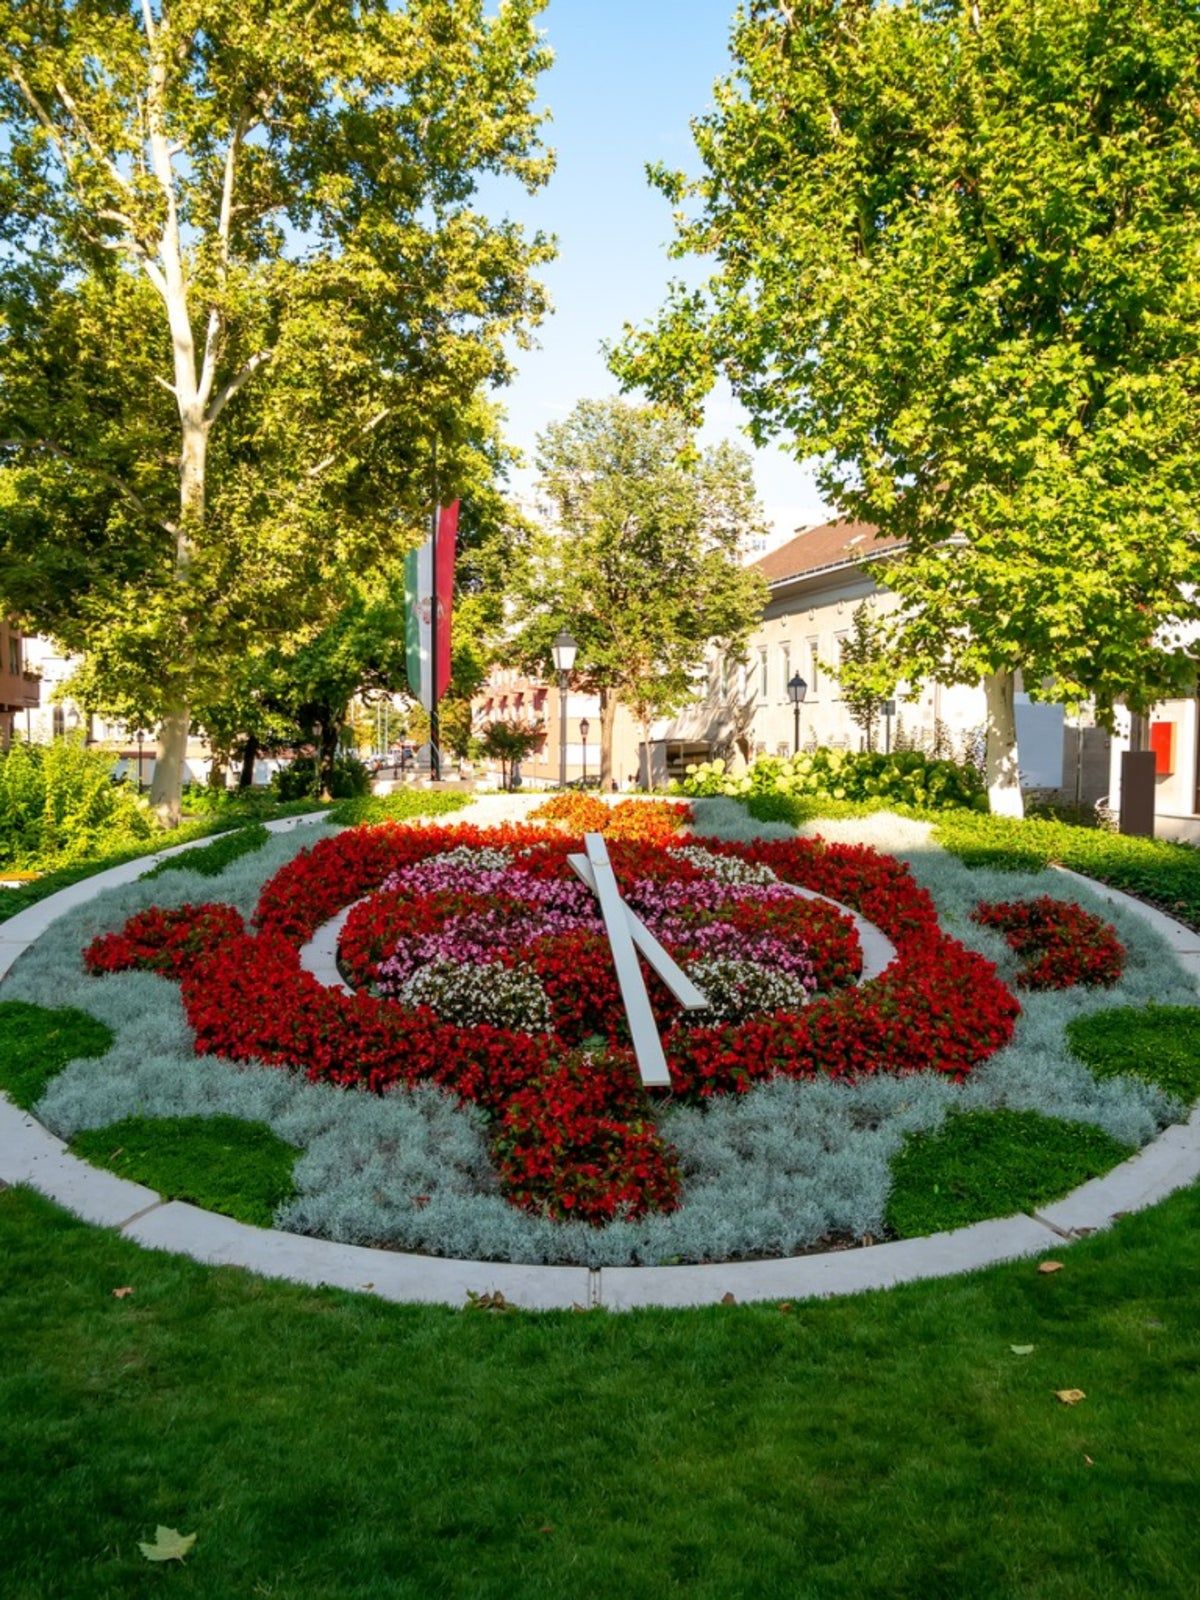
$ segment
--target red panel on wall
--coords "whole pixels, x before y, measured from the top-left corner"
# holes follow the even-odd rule
[[[1158,721],[1150,723],[1150,747],[1155,757],[1155,776],[1171,776],[1175,770],[1175,745],[1176,723],[1169,721]]]

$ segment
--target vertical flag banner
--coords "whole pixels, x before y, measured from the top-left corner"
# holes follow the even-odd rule
[[[432,685],[432,643],[434,608],[436,603],[438,620],[437,633],[438,656],[437,671],[438,700],[444,695],[450,679],[451,663],[451,617],[459,504],[458,500],[439,510],[435,573],[434,542],[431,538],[407,555],[405,563],[405,598],[407,675],[411,692],[429,712],[433,710]]]
[[[434,576],[437,607],[437,651],[438,657],[436,678],[439,699],[446,693],[451,677],[451,631],[459,500],[440,510],[437,544],[435,555],[436,569]]]

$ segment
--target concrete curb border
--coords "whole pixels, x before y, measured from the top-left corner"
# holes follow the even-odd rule
[[[731,1294],[738,1302],[854,1293],[955,1274],[1042,1253],[1109,1226],[1117,1216],[1146,1208],[1200,1178],[1200,1106],[1124,1163],[1038,1213],[997,1219],[922,1238],[782,1259],[665,1267],[588,1268],[455,1260],[350,1245],[250,1226],[162,1196],[75,1158],[63,1142],[0,1094],[0,1182],[31,1186],[90,1223],[113,1228],[147,1248],[183,1254],[206,1264],[238,1266],[274,1279],[369,1292],[389,1300],[461,1306],[470,1293],[498,1292],[514,1306],[530,1309],[688,1307],[714,1303]],[[58,916],[109,888],[135,880],[155,862],[194,846],[191,842],[116,867],[70,886],[0,925],[0,978]],[[1066,874],[1138,915],[1167,939],[1184,970],[1200,981],[1200,935],[1129,896],[1071,872]],[[267,824],[277,833],[324,821],[322,812]]]

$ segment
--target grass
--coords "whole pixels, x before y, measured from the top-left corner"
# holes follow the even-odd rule
[[[331,818],[335,823],[346,825],[374,824],[392,821],[406,821],[419,816],[440,816],[459,810],[471,802],[473,795],[450,791],[436,791],[416,789],[402,789],[388,795],[370,795],[336,802],[332,807]]]
[[[1063,1196],[1077,1185],[1112,1168],[1131,1153],[1130,1149],[1095,1127],[1048,1118],[1034,1111],[999,1110],[952,1114],[935,1132],[910,1135],[892,1165],[893,1184],[888,1203],[887,1222],[890,1231],[902,1237],[915,1237],[1030,1210]]]
[[[104,1055],[114,1042],[112,1032],[106,1025],[85,1012],[71,1008],[49,1009],[17,1001],[4,1001],[0,1003],[0,1088],[17,1106],[28,1110],[40,1099],[51,1079],[74,1058]]]
[[[1066,1029],[1071,1049],[1098,1076],[1128,1075],[1148,1081],[1189,1106],[1200,1098],[1200,1007],[1118,1007],[1072,1020]]]
[[[197,872],[204,876],[215,877],[234,861],[264,846],[270,838],[268,830],[259,822],[218,835],[211,843],[186,850],[161,862],[142,875],[144,879],[153,879],[174,871],[188,870]]]
[[[1195,1419],[1200,1413],[1200,1191],[1191,1190],[1068,1251],[1053,1277],[1025,1261],[958,1279],[834,1301],[670,1312],[509,1315],[389,1305],[368,1297],[293,1287],[150,1252],[78,1222],[26,1190],[0,1193],[0,1453],[0,1547],[6,1600],[104,1600],[153,1594],[376,1600],[537,1600],[541,1597],[858,1600],[863,1596],[1087,1600],[1195,1597],[1200,1528],[1195,1515]],[[198,1537],[185,1566],[156,1571],[136,1551],[159,1522]],[[1054,1398],[1069,1387],[1088,1397],[1072,1408]]]
[[[293,1195],[292,1173],[298,1152],[263,1125],[221,1115],[209,1117],[129,1118],[101,1128],[77,1133],[69,1143],[77,1155],[120,1176],[153,1189],[169,1200],[182,1200],[253,1225],[271,1227],[277,1207]]]
[[[1196,1600],[1200,1536],[1195,1510],[1195,1422],[1200,1413],[1200,1187],[1062,1252],[1063,1271],[1041,1276],[1032,1262],[845,1300],[670,1312],[513,1315],[388,1305],[368,1297],[295,1287],[148,1251],[82,1223],[25,1189],[0,1191],[0,1585],[5,1600],[121,1600],[165,1591],[189,1597],[277,1596],[292,1600],[538,1600],[579,1595],[654,1600],[857,1600],[870,1594],[901,1600]],[[185,1565],[153,1568],[137,1552],[159,1522],[198,1537]],[[0,1005],[0,1063],[22,1034],[11,1005]],[[1068,1408],[1054,1394],[1074,1387],[1087,1398]]]

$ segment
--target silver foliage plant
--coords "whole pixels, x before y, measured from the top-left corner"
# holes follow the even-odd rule
[[[788,1254],[831,1237],[876,1235],[881,1230],[893,1159],[907,1133],[936,1129],[951,1109],[1012,1107],[1097,1125],[1132,1146],[1143,1143],[1183,1109],[1149,1085],[1118,1077],[1098,1081],[1067,1052],[1063,1030],[1071,1017],[1131,1003],[1195,1003],[1195,992],[1162,940],[1142,922],[1060,873],[1015,874],[968,870],[933,844],[926,826],[883,815],[845,822],[819,822],[808,829],[832,840],[865,843],[900,855],[933,895],[946,931],[994,960],[1011,983],[1016,963],[1000,935],[969,922],[977,901],[1049,893],[1077,901],[1114,921],[1129,955],[1125,975],[1114,988],[1025,993],[1013,1043],[975,1071],[961,1088],[932,1075],[881,1076],[858,1083],[773,1081],[702,1108],[665,1106],[658,1124],[680,1154],[685,1202],[676,1213],[593,1229],[584,1224],[550,1222],[513,1209],[497,1191],[482,1113],[431,1087],[379,1096],[309,1083],[298,1073],[195,1056],[177,985],[150,973],[86,976],[80,952],[96,934],[118,928],[135,910],[212,900],[233,904],[248,918],[262,883],[324,827],[280,835],[212,880],[185,872],[109,891],[61,916],[13,968],[0,995],[46,1006],[77,1005],[110,1024],[117,1040],[105,1058],[74,1061],[53,1080],[36,1113],[60,1136],[132,1115],[165,1116],[225,1113],[262,1122],[298,1148],[297,1194],[276,1216],[279,1226],[337,1239],[469,1258],[602,1265],[710,1260],[749,1254]],[[784,824],[757,824],[732,800],[697,801],[696,833],[731,839],[793,836]]]

